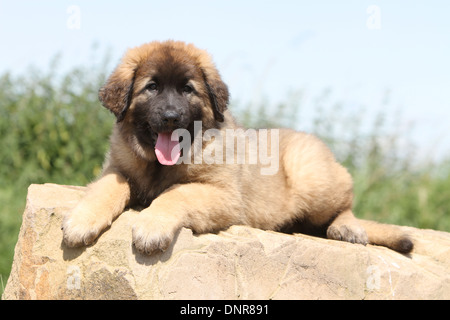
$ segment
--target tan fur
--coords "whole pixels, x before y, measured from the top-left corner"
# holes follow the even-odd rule
[[[111,148],[101,177],[90,186],[86,196],[75,209],[64,218],[63,226],[65,243],[70,246],[88,245],[129,205],[151,203],[140,214],[133,228],[133,243],[138,250],[149,254],[157,250],[165,250],[178,230],[183,227],[191,228],[196,233],[215,232],[237,223],[268,230],[281,230],[293,225],[308,226],[321,231],[329,238],[363,244],[372,243],[387,246],[401,252],[408,252],[413,248],[410,240],[395,229],[383,225],[356,219],[351,211],[353,198],[351,177],[345,168],[336,162],[333,155],[323,142],[311,135],[284,129],[279,131],[279,170],[273,175],[260,174],[261,164],[180,164],[172,166],[162,166],[157,163],[154,150],[141,144],[133,132],[135,120],[134,109],[137,103],[145,102],[145,94],[141,93],[158,66],[158,61],[166,59],[168,51],[177,63],[194,65],[193,85],[198,93],[190,98],[191,105],[201,103],[203,131],[213,128],[219,129],[224,137],[226,130],[238,128],[226,105],[228,101],[228,92],[208,54],[204,51],[180,42],[154,42],[129,50],[99,93],[100,98],[105,106],[118,116],[125,116],[115,126],[111,139]],[[214,147],[218,141],[202,141],[202,149]],[[124,112],[126,100],[130,108]],[[215,97],[211,103],[211,92]],[[199,75],[204,72],[204,79]]]

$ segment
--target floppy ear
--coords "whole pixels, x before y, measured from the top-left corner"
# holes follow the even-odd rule
[[[218,74],[213,74],[208,77],[206,72],[202,69],[203,78],[209,97],[211,105],[213,109],[214,117],[216,121],[223,122],[224,118],[223,112],[227,109],[227,107],[229,100],[229,92],[226,84],[223,82]]]
[[[128,109],[131,103],[135,77],[135,68],[125,63],[121,63],[108,79],[103,87],[99,91],[98,97],[104,107],[110,110],[117,118],[117,123],[123,120]]]

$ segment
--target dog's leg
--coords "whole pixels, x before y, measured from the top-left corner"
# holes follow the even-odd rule
[[[367,234],[365,230],[354,216],[351,209],[344,211],[337,216],[330,225],[327,230],[327,238],[332,239],[339,240],[366,245],[368,242],[368,238]]]
[[[69,246],[73,247],[91,244],[105,228],[111,225],[112,221],[123,212],[130,199],[130,187],[127,181],[121,174],[110,168],[107,168],[101,178],[88,186],[88,190],[85,196],[75,208],[66,214],[63,220],[62,226],[64,242]]]
[[[196,183],[176,185],[166,191],[153,201],[149,207],[141,211],[138,219],[133,227],[133,242],[137,250],[143,253],[150,254],[158,250],[163,251],[167,249],[177,231],[183,227],[191,228],[195,232],[202,233],[222,229],[233,224],[241,222],[240,212],[238,203],[232,195],[226,193],[224,189],[212,185]]]

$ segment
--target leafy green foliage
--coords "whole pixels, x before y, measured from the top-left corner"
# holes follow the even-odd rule
[[[87,70],[77,69],[64,76],[56,83],[54,74],[41,75],[37,70],[32,70],[22,77],[14,78],[7,73],[0,78],[0,108],[2,115],[0,119],[0,137],[2,145],[0,174],[2,178],[1,187],[10,186],[11,182],[24,186],[33,183],[55,182],[60,183],[85,184],[99,173],[104,155],[107,149],[107,138],[112,127],[113,120],[106,110],[101,107],[97,97],[98,89],[104,78],[99,75],[93,75]]]

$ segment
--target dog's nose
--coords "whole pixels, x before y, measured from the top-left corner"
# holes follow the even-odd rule
[[[166,126],[174,127],[177,126],[180,120],[180,115],[178,112],[170,110],[171,111],[165,111],[163,115],[163,121]]]

